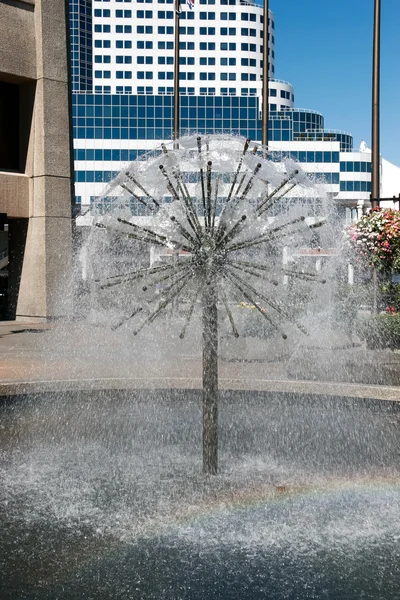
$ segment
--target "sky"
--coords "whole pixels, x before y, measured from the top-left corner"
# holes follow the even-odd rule
[[[371,145],[372,79],[372,53],[374,0],[269,0],[269,7],[275,15],[275,78],[290,82],[294,86],[296,107],[312,109],[322,113],[325,119],[325,128],[345,130],[354,136],[354,148],[358,148],[362,139]],[[381,155],[400,167],[400,0],[381,0]]]

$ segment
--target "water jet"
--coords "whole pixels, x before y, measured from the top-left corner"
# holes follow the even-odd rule
[[[100,230],[100,235],[106,231],[112,236],[124,237],[151,246],[156,246],[187,254],[185,262],[175,261],[169,265],[131,271],[99,281],[100,288],[133,282],[131,293],[136,300],[138,295],[134,283],[137,278],[149,280],[140,290],[145,292],[156,284],[168,282],[163,299],[135,330],[135,335],[185,293],[191,283],[194,290],[180,338],[184,337],[195,307],[197,298],[201,296],[202,312],[203,365],[203,473],[217,474],[218,425],[218,301],[225,309],[235,337],[240,335],[229,306],[229,299],[239,294],[239,300],[246,300],[277,330],[282,329],[282,322],[293,322],[304,335],[306,331],[266,287],[277,286],[276,273],[283,270],[267,251],[278,248],[282,237],[287,245],[308,239],[310,229],[325,224],[325,219],[308,223],[304,214],[278,219],[268,219],[270,210],[276,201],[308,183],[305,175],[289,161],[279,171],[268,162],[266,149],[255,146],[251,154],[247,154],[251,141],[227,136],[207,135],[205,147],[201,135],[182,139],[170,149],[163,143],[161,153],[134,163],[110,185],[106,192],[107,196],[117,193],[118,209],[122,207],[121,196],[123,192],[127,208],[133,197],[148,209],[149,217],[144,224],[132,215],[99,217],[95,224]],[[293,269],[284,271],[288,277],[324,282],[319,273],[307,274]],[[129,322],[140,313],[136,307],[124,320]],[[280,332],[284,341],[288,337],[284,330]],[[162,268],[163,276],[154,279]],[[200,182],[197,188],[189,180]],[[252,248],[256,249],[256,260],[252,255]],[[158,178],[157,167],[163,178]]]

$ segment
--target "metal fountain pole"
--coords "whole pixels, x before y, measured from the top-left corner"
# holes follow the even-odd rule
[[[212,161],[207,161],[206,185],[203,184],[203,168],[200,169],[202,184],[202,201],[204,209],[204,225],[201,235],[201,262],[203,266],[203,275],[205,279],[202,294],[202,325],[203,361],[203,473],[207,475],[216,475],[218,467],[218,399],[219,394],[218,387],[218,312],[217,305],[218,299],[216,266],[214,260],[215,246],[214,227],[215,221],[216,201],[212,206]],[[198,152],[202,154],[201,138],[198,136]]]
[[[269,57],[268,53],[269,47],[268,32],[269,28],[268,23],[269,3],[268,0],[264,0],[263,17],[263,75],[262,98],[262,145],[267,148],[268,144],[268,131],[269,109],[268,101],[269,101],[268,93],[269,87],[268,83],[269,61]]]
[[[202,315],[203,337],[203,473],[209,475],[216,475],[218,466],[218,397],[219,393],[218,388],[218,334],[217,293],[216,276],[212,275],[210,281],[205,284],[202,296],[203,311]]]

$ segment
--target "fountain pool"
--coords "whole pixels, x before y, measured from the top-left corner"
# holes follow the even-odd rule
[[[323,396],[221,391],[219,434],[220,473],[217,477],[201,475],[201,392],[194,390],[121,391],[44,394],[4,399],[1,409],[0,462],[1,489],[0,596],[6,600],[28,598],[43,600],[82,598],[104,599],[251,598],[394,598],[399,585],[400,487],[398,460],[399,405],[395,403]]]

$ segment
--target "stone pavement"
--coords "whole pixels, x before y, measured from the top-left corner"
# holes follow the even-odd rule
[[[137,337],[122,328],[113,332],[107,325],[92,325],[85,322],[68,322],[52,324],[17,322],[0,322],[0,395],[42,390],[75,389],[166,388],[200,388],[202,375],[200,328],[183,340],[169,327],[143,330]],[[298,373],[293,376],[299,363],[298,354],[307,354],[306,350],[298,347],[291,355],[289,345],[286,356],[279,344],[270,343],[267,349],[261,340],[241,339],[242,346],[235,346],[235,341],[221,340],[221,358],[219,368],[221,388],[307,393],[400,401],[400,388],[395,385],[371,385],[370,381],[342,381],[336,376],[332,365],[318,372],[327,375],[315,381],[316,367],[308,372],[305,377]],[[382,364],[389,362],[397,377],[400,373],[400,355],[393,352],[378,356]],[[363,361],[366,355],[359,350],[354,360]],[[276,355],[271,354],[271,347],[276,350]],[[297,355],[295,367],[292,357]],[[369,354],[368,361],[375,358]]]

